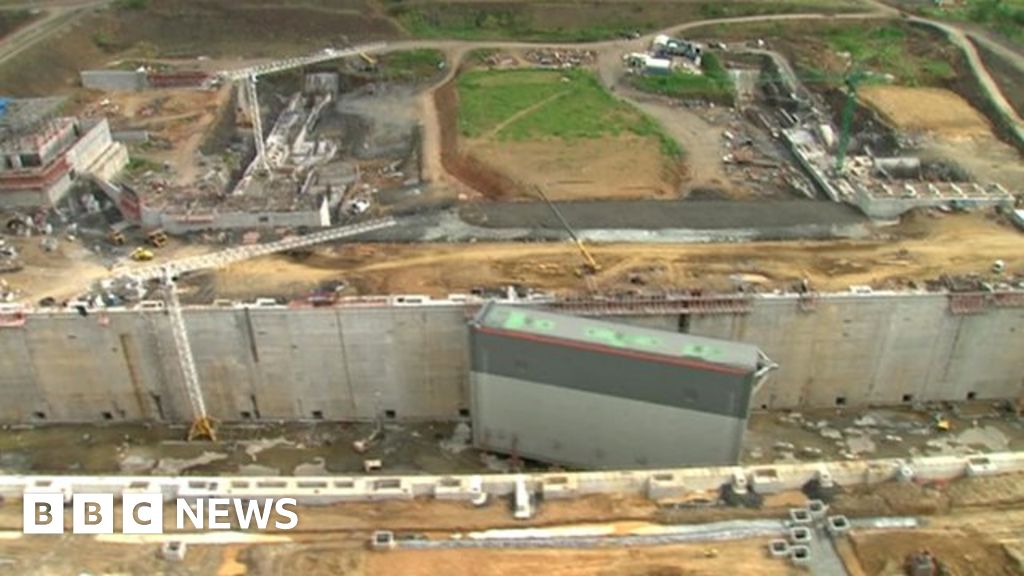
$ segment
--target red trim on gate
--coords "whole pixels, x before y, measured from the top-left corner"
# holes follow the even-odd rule
[[[602,345],[585,343],[557,338],[519,332],[515,332],[478,325],[477,330],[483,333],[551,344],[567,347],[612,354],[635,359],[713,371],[726,374],[737,375],[750,374],[752,371],[692,360],[686,360],[659,355],[626,350]]]

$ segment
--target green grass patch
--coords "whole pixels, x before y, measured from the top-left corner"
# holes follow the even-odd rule
[[[850,54],[854,68],[866,69],[881,75],[891,75],[897,83],[914,86],[937,84],[955,78],[956,74],[953,68],[943,60],[917,55],[910,51],[907,32],[899,26],[894,24],[869,26],[863,25],[832,27],[825,30],[822,36],[830,49],[836,52],[844,52]]]
[[[432,77],[444,66],[445,60],[443,53],[435,49],[418,49],[413,50],[391,53],[378,58],[379,69],[382,75],[391,79],[416,81]]]
[[[0,12],[0,39],[10,33],[36,19],[38,15],[32,13],[28,10],[4,10]]]
[[[705,1],[647,0],[632,2],[567,2],[555,0],[537,0],[520,2],[463,0],[458,2],[391,0],[387,7],[388,13],[414,36],[428,38],[453,38],[469,40],[489,40],[510,39],[544,42],[586,42],[610,39],[632,31],[649,32],[671,25],[709,18],[804,12],[835,13],[861,10],[865,6],[858,0],[833,0],[823,3],[818,0],[781,0],[770,2],[759,0],[709,0]]]
[[[701,65],[703,74],[695,74],[677,70],[665,75],[638,75],[630,77],[633,87],[643,91],[681,99],[704,99],[728,105],[733,102],[735,91],[734,85],[727,71],[713,53],[704,54]]]
[[[458,79],[459,103],[459,129],[462,134],[469,137],[491,136],[504,141],[521,141],[555,139],[568,141],[629,134],[656,139],[665,154],[672,157],[681,157],[682,151],[678,144],[664,133],[658,124],[633,107],[614,98],[599,82],[593,73],[586,71],[517,70],[491,71],[476,70],[462,74]]]
[[[1024,0],[966,0],[966,2],[939,7],[929,7],[920,11],[925,15],[937,19],[976,23],[995,31],[1020,44],[1024,44]]]

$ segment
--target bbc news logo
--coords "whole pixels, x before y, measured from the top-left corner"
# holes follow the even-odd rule
[[[253,500],[238,498],[198,498],[191,502],[179,497],[175,503],[175,530],[266,530],[272,527],[278,530],[291,530],[298,526],[297,501],[291,498]],[[72,534],[113,534],[115,530],[115,518],[118,514],[113,494],[83,493],[73,495],[70,506]],[[165,530],[164,513],[166,509],[162,493],[126,493],[121,496],[121,534],[163,534]],[[23,533],[28,534],[63,534],[65,530],[65,497],[63,493],[25,493],[23,501]]]

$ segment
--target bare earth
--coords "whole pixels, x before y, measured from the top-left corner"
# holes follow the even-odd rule
[[[649,139],[621,137],[589,140],[510,142],[488,140],[467,142],[466,146],[477,158],[522,182],[525,188],[541,185],[550,199],[567,200],[610,198],[661,198],[674,196],[674,188],[666,179],[668,169],[659,151],[657,143]]]
[[[809,278],[817,290],[845,290],[851,285],[895,286],[910,280],[934,279],[944,274],[986,274],[995,259],[1003,259],[1009,272],[1024,270],[1021,233],[1006,224],[997,225],[980,214],[933,217],[920,215],[893,231],[894,238],[859,241],[762,242],[733,244],[605,244],[589,246],[604,270],[594,279],[597,289],[609,292],[641,288],[629,280],[640,277],[647,289],[674,289],[696,287],[724,290],[733,288],[732,275],[742,274],[749,281],[769,287],[787,287],[803,278]],[[515,283],[553,292],[585,289],[586,283],[574,274],[583,262],[574,246],[567,243],[503,243],[409,245],[363,244],[319,249],[314,255],[299,261],[283,256],[253,260],[213,273],[214,290],[224,298],[246,298],[275,295],[300,296],[325,280],[346,280],[357,294],[424,294],[438,296],[467,291],[475,287],[496,287]]]
[[[991,136],[991,128],[985,117],[960,96],[949,90],[934,88],[915,88],[896,86],[869,86],[858,90],[859,97],[881,113],[888,121],[901,130],[930,132],[951,138],[966,138],[982,136]]]

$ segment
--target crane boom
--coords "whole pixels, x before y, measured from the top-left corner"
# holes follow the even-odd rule
[[[356,224],[252,246],[237,247],[206,255],[184,258],[158,266],[150,266],[132,271],[129,275],[138,280],[162,279],[164,283],[165,307],[168,315],[175,348],[177,362],[181,372],[193,417],[193,422],[188,435],[190,441],[199,438],[216,439],[215,425],[208,413],[186,326],[184,320],[175,278],[180,273],[204,269],[217,268],[252,258],[315,245],[397,225],[397,221],[389,217]]]

